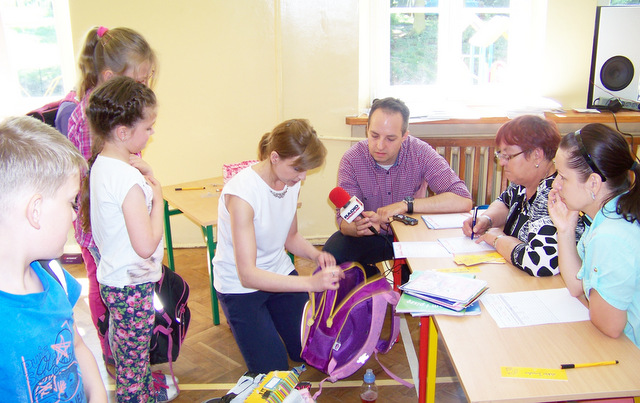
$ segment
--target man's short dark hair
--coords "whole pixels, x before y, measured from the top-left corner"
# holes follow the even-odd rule
[[[401,114],[403,119],[402,130],[402,136],[407,132],[409,122],[410,110],[402,100],[395,98],[389,97],[381,99],[374,99],[369,113],[368,123],[367,126],[369,126],[372,114],[373,115],[374,110],[381,109],[392,112],[397,112]]]

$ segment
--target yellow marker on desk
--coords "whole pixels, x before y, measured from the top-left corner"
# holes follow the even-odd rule
[[[196,190],[202,190],[207,189],[203,186],[199,186],[201,187],[176,187],[175,190],[176,191]]]
[[[619,363],[618,359],[612,361],[607,361],[590,363],[574,364],[563,364],[561,365],[561,369],[583,368],[588,367],[602,366],[609,365],[614,365]]]
[[[501,376],[505,378],[537,379],[552,380],[567,380],[566,371],[559,369],[542,368],[520,367],[507,367],[503,366],[501,369]]]

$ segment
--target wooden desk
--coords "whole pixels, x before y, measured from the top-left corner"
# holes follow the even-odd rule
[[[509,401],[527,402],[558,401],[619,397],[640,396],[640,350],[625,335],[616,340],[605,336],[589,321],[500,329],[489,313],[482,306],[483,312],[478,316],[455,317],[445,316],[423,317],[421,321],[420,358],[420,379],[419,398],[421,402],[426,401],[428,396],[433,401],[435,394],[435,368],[425,368],[428,362],[435,363],[433,346],[437,341],[436,328],[451,358],[461,384],[470,402]],[[500,293],[565,287],[560,276],[541,278],[532,277],[508,264],[482,264],[477,277],[488,281],[490,293]],[[500,372],[502,366],[546,368],[559,368],[562,363],[596,362],[619,359],[618,365],[567,370],[568,381],[503,378]],[[418,226],[411,227],[395,222],[391,225],[399,241],[435,241],[438,237],[461,236],[461,230],[429,230],[420,218]],[[407,258],[411,270],[420,270],[452,267],[456,266],[452,258]]]
[[[211,260],[215,254],[216,244],[212,228],[217,225],[218,211],[218,202],[223,183],[223,177],[221,176],[166,186],[162,188],[164,201],[165,215],[165,239],[170,270],[175,270],[170,219],[171,215],[182,214],[201,227],[207,246],[207,254],[209,273],[213,321],[216,326],[220,323],[217,294],[213,284],[213,268]],[[194,187],[206,187],[201,190],[189,190],[175,191],[179,187],[183,188]],[[170,209],[170,205],[175,209]]]

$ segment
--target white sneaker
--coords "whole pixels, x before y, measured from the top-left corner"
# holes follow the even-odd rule
[[[176,385],[173,381],[172,377],[168,375],[163,374],[160,371],[152,373],[153,378],[153,382],[154,388],[156,392],[156,402],[168,402],[174,400],[178,396],[179,392]],[[176,377],[176,383],[178,380]]]

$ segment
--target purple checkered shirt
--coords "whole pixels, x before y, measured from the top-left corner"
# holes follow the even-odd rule
[[[85,113],[86,108],[90,97],[90,91],[84,95],[82,100],[72,113],[69,119],[68,134],[69,139],[78,149],[84,158],[87,160],[91,157],[91,140],[89,128]],[[91,247],[95,245],[93,241],[91,233],[85,233],[82,229],[80,217],[74,222],[76,240],[80,246],[87,248]]]

